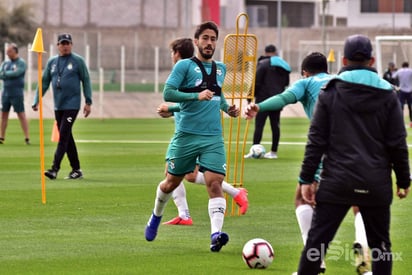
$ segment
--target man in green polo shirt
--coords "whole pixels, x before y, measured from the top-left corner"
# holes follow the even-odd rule
[[[0,144],[4,144],[5,136],[11,107],[12,105],[15,112],[16,112],[25,136],[25,143],[30,145],[29,136],[29,129],[24,107],[24,80],[26,69],[26,64],[24,60],[19,57],[17,44],[11,43],[6,47],[6,53],[9,59],[3,62],[0,66],[0,79],[3,80],[2,103],[1,125],[0,140]]]

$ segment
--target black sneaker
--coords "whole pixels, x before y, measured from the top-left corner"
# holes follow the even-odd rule
[[[83,174],[81,170],[79,169],[77,170],[72,170],[69,174],[65,179],[79,179],[83,178]]]
[[[50,179],[53,180],[57,178],[57,171],[56,171],[52,169],[48,169],[44,174],[46,176]]]
[[[0,144],[3,144],[4,142],[4,138],[0,138]]]
[[[25,144],[28,145],[30,145],[30,141],[27,137],[25,140]]]

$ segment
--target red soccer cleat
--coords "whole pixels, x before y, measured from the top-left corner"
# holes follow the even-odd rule
[[[243,216],[247,211],[248,207],[248,191],[244,188],[239,188],[239,192],[234,198],[234,200],[239,207],[240,208],[240,212]]]
[[[193,222],[191,217],[187,219],[183,219],[178,216],[178,217],[173,218],[173,219],[163,223],[163,224],[168,225],[193,225]]]

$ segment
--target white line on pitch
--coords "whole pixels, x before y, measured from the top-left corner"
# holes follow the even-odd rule
[[[129,144],[166,144],[170,143],[170,139],[169,141],[155,140],[76,140],[76,142],[81,143],[99,143],[106,144],[110,143]],[[303,146],[306,145],[306,142],[282,142],[282,141],[278,143],[281,145],[299,145]],[[260,143],[263,143],[261,144],[269,145],[272,143],[270,142],[265,141]],[[412,144],[407,144],[409,145],[407,146],[412,148]],[[251,142],[247,142],[247,144],[251,144]]]

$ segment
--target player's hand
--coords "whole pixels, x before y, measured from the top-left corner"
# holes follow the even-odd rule
[[[168,111],[168,105],[165,103],[161,103],[157,108],[157,113],[163,118],[167,118],[173,116],[173,113]]]
[[[212,99],[214,94],[214,92],[213,92],[208,89],[207,89],[205,90],[204,90],[198,94],[198,100],[201,101],[206,101],[204,100],[208,101]]]
[[[90,115],[91,111],[91,105],[86,104],[83,109],[83,111],[84,117],[88,117]]]
[[[397,196],[401,199],[402,199],[407,197],[409,192],[409,188],[404,189],[397,187]]]
[[[304,201],[311,205],[315,205],[315,189],[313,185],[314,184],[301,184],[301,191],[302,197]]]
[[[251,119],[255,117],[259,111],[259,106],[254,103],[250,103],[246,108],[244,114],[246,119]]]
[[[240,109],[235,106],[237,105],[233,105],[228,108],[228,112],[227,112],[229,116],[234,117],[238,117],[240,113]]]
[[[38,111],[38,104],[34,105],[32,105],[32,110],[34,111]]]

